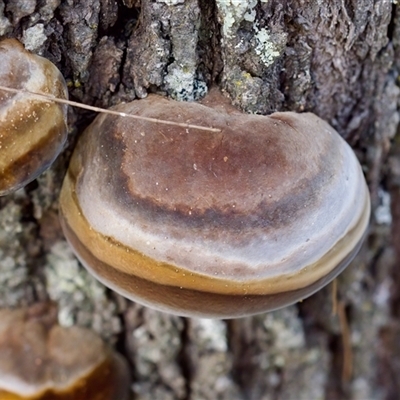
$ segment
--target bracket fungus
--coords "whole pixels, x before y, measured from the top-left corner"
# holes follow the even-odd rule
[[[26,91],[42,93],[64,99],[68,97],[67,87],[64,78],[56,67],[49,60],[26,51],[20,42],[15,39],[6,39],[0,42],[0,85],[21,90],[20,94],[0,91],[0,196],[8,194],[22,187],[34,179],[51,165],[62,149],[67,137],[67,106],[38,98],[23,92]]]
[[[82,263],[104,284],[134,301],[164,311],[186,316],[228,318],[249,315],[283,307],[307,297],[328,283],[346,267],[360,248],[369,221],[370,203],[367,187],[359,162],[349,146],[331,126],[313,114],[275,113],[269,116],[248,115],[235,111],[193,103],[181,103],[153,95],[145,99],[117,106],[115,110],[142,116],[208,126],[220,129],[218,133],[132,120],[105,115],[98,116],[80,139],[73,155],[62,189],[60,200],[61,221],[65,235]]]
[[[0,310],[0,399],[9,400],[127,400],[129,395],[129,377],[127,363],[122,357],[111,351],[96,334],[86,329],[78,327],[65,328],[57,325],[45,307],[37,305],[31,307],[13,310],[7,309]]]

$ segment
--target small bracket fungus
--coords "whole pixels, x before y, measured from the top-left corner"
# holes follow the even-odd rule
[[[62,149],[67,137],[67,106],[41,99],[25,93],[11,93],[0,90],[0,195],[6,195],[22,187],[34,179],[52,163]],[[30,53],[15,39],[7,39],[0,42],[0,85],[28,91],[42,93],[65,99],[68,95],[66,84],[60,72],[51,62],[44,58]]]
[[[360,248],[368,223],[370,212],[369,194],[361,168],[352,150],[333,128],[313,114],[276,113],[269,116],[249,115],[221,108],[213,104],[180,103],[151,95],[145,99],[118,106],[115,110],[136,115],[219,128],[221,132],[208,132],[102,115],[98,116],[79,141],[63,184],[60,201],[61,219],[64,233],[82,263],[104,284],[134,301],[165,311],[186,316],[229,318],[243,316],[280,308],[307,297],[328,283],[345,268]]]
[[[129,391],[129,378],[127,365],[123,358],[110,350],[97,335],[86,329],[77,327],[65,328],[61,327],[55,323],[45,310],[41,310],[37,313],[37,305],[26,309],[10,310],[6,309],[0,310],[0,399],[7,400],[127,400]]]

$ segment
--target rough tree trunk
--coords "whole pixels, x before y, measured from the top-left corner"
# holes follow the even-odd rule
[[[276,110],[311,111],[328,121],[354,148],[364,168],[372,196],[373,212],[369,235],[359,255],[337,281],[337,313],[333,312],[332,285],[299,304],[269,314],[229,321],[185,319],[157,312],[134,304],[105,289],[79,265],[62,236],[57,215],[60,184],[77,137],[93,116],[78,110],[70,110],[70,135],[68,147],[52,168],[22,191],[0,199],[0,306],[18,306],[49,299],[58,302],[60,323],[91,327],[129,359],[132,371],[132,392],[135,399],[384,399],[397,399],[400,392],[400,212],[400,138],[398,131],[398,77],[400,65],[400,8],[389,0],[12,0],[0,1],[0,36],[19,38],[27,48],[50,59],[60,68],[69,84],[71,99],[102,106],[143,97],[149,92],[163,92],[174,99],[191,101],[202,97],[210,85],[217,85],[245,112],[266,114]]]

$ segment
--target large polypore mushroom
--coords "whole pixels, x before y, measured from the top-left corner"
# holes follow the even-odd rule
[[[126,362],[118,355],[110,350],[97,335],[86,329],[77,327],[65,328],[57,325],[46,307],[39,306],[15,310],[4,309],[0,310],[0,400],[128,400],[129,386],[129,378]]]
[[[55,103],[29,95],[25,91],[35,92],[62,98],[67,98],[68,94],[65,81],[58,69],[49,60],[26,51],[20,42],[14,39],[7,39],[0,42],[0,85],[14,89],[23,90],[19,93],[11,93],[0,90],[0,196],[8,194],[22,187],[34,179],[42,172],[51,165],[62,149],[67,137],[67,106]]]
[[[293,303],[310,295],[328,283],[346,267],[359,249],[368,224],[370,209],[369,195],[361,168],[352,150],[333,128],[313,114],[276,113],[267,117],[217,109],[212,103],[209,107],[193,103],[180,103],[152,95],[146,99],[118,106],[117,111],[149,117],[219,128],[217,133],[102,115],[86,130],[75,151],[63,185],[60,202],[63,229],[68,240],[84,265],[102,282],[130,299],[161,310],[188,316],[219,317],[237,317],[275,309]]]

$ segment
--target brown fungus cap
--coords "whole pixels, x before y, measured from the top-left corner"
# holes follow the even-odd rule
[[[6,195],[22,187],[34,179],[52,163],[62,149],[67,137],[67,106],[40,99],[29,94],[21,92],[17,94],[0,91],[0,195]],[[15,89],[19,89],[46,94],[65,99],[68,95],[66,84],[60,72],[51,62],[44,58],[30,53],[16,39],[7,39],[0,42],[0,85]]]
[[[129,377],[126,362],[118,355],[112,352],[95,333],[83,328],[75,327],[65,328],[58,325],[51,318],[45,308],[38,310],[36,305],[32,307],[14,310],[6,309],[0,310],[0,400],[127,400],[129,391]]]
[[[64,233],[83,264],[103,283],[134,301],[165,311],[187,316],[216,317],[227,318],[247,315],[279,308],[307,297],[325,285],[345,268],[359,249],[368,224],[370,209],[369,194],[360,166],[352,150],[333,128],[313,114],[277,113],[267,116],[249,115],[223,109],[212,104],[208,107],[200,104],[175,102],[155,95],[151,95],[146,99],[115,107],[118,111],[150,117],[219,128],[220,133],[203,131],[102,115],[97,117],[81,138],[74,153],[61,191],[60,206]]]

